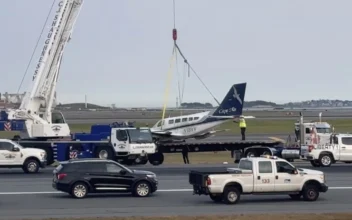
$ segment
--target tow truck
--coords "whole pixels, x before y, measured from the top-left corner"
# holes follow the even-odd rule
[[[329,167],[333,164],[339,161],[346,163],[352,163],[352,134],[338,134],[332,133],[328,134],[328,140],[322,139],[317,132],[317,131],[314,127],[312,130],[312,138],[309,144],[307,144],[301,147],[301,155],[303,160],[309,161],[313,167]]]
[[[302,196],[305,201],[317,201],[320,192],[327,192],[328,190],[324,173],[320,171],[297,168],[284,159],[277,158],[276,156],[267,156],[263,155],[260,157],[244,158],[240,160],[238,168],[229,168],[225,171],[217,172],[208,172],[190,171],[189,176],[189,182],[193,187],[193,194],[202,195],[208,195],[213,201],[218,202],[222,201],[227,204],[235,204],[239,201],[242,194],[254,194],[258,195],[279,194],[288,194],[293,200],[300,200]]]

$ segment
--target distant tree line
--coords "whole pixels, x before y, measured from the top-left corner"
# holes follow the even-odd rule
[[[210,103],[191,102],[185,102],[180,104],[182,108],[195,109],[205,109],[214,108],[214,106]],[[281,107],[275,103],[259,100],[256,101],[248,101],[244,103],[244,108],[248,108],[256,106],[266,106],[277,107]]]
[[[185,102],[183,104],[182,102],[180,106],[181,108],[196,109],[209,108],[213,108],[213,105],[211,103],[207,103],[193,102],[188,102],[190,103]]]

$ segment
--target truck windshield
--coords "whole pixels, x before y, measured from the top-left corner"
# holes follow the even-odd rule
[[[131,144],[132,143],[153,143],[152,135],[149,129],[129,129],[127,130],[129,134]]]
[[[330,128],[316,128],[318,134],[319,133],[330,133]]]

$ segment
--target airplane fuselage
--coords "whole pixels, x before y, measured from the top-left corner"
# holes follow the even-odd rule
[[[207,132],[213,128],[220,125],[225,122],[231,119],[227,118],[217,118],[211,117],[211,113],[210,111],[204,112],[193,114],[181,116],[167,118],[163,120],[161,120],[155,125],[150,129],[158,139],[163,140],[183,140],[191,138],[195,138]],[[159,132],[157,131],[170,132],[170,136],[164,135],[159,135],[155,132]]]

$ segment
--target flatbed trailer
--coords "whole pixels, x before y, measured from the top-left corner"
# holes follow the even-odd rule
[[[146,155],[146,159],[142,159],[136,162],[136,155],[119,154],[118,152],[114,153],[113,146],[108,140],[96,141],[84,141],[64,139],[42,140],[19,140],[13,139],[24,147],[38,148],[47,151],[47,162],[49,166],[56,161],[63,161],[74,158],[97,158],[101,157],[101,152],[107,153],[106,158],[113,159],[127,165],[138,164],[145,164],[148,162],[154,165],[159,165],[164,163],[164,154],[173,153],[180,153],[185,149],[189,152],[213,152],[226,151],[233,152],[235,162],[239,161],[242,157],[266,155],[272,155],[288,159],[297,159],[300,153],[298,148],[287,148],[283,147],[281,142],[275,141],[234,141],[216,142],[166,143],[157,145],[157,151],[153,154]]]
[[[191,152],[211,152],[226,151],[233,152],[234,162],[238,162],[241,158],[246,157],[256,157],[261,155],[265,155],[276,156],[292,161],[300,158],[300,149],[295,147],[284,147],[282,142],[278,141],[218,141],[220,142],[208,141],[210,142],[171,143],[158,144],[158,152],[152,155],[148,156],[152,164],[159,161],[163,163],[164,158],[163,153],[181,153],[186,147],[186,151]]]

